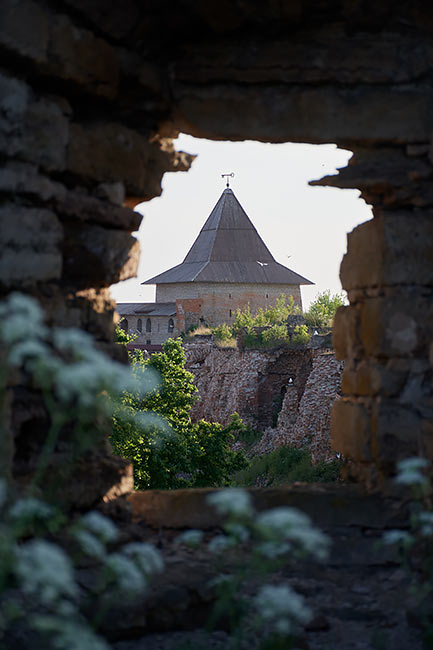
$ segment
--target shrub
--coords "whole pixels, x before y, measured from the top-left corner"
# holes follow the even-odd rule
[[[294,447],[282,446],[269,453],[254,457],[251,461],[251,465],[234,476],[233,481],[235,485],[245,487],[254,486],[259,478],[263,479],[269,487],[295,482],[331,482],[338,480],[341,467],[341,462],[337,460],[328,462],[320,462],[313,465],[309,450]]]
[[[212,329],[212,332],[217,340],[220,341],[228,341],[232,339],[233,337],[232,330],[227,324],[223,323],[223,324],[216,327]]]
[[[261,337],[262,341],[267,345],[275,345],[282,342],[288,342],[289,338],[287,328],[287,326],[282,324],[274,324],[267,329],[262,332]]]
[[[302,344],[306,344],[310,340],[311,336],[306,325],[297,325],[294,329],[291,339],[292,343]]]

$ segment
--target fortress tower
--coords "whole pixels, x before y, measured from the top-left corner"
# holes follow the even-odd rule
[[[160,343],[170,336],[176,335],[199,323],[211,326],[233,322],[237,308],[244,309],[249,305],[252,312],[273,305],[281,294],[291,295],[296,303],[302,308],[300,285],[312,284],[309,280],[277,262],[263,241],[231,189],[226,187],[214,208],[182,263],[142,283],[156,285],[156,303],[122,303],[118,305],[118,312],[127,319],[129,328],[138,329],[134,321],[141,320],[141,328],[145,317],[147,332],[143,338],[153,344]]]

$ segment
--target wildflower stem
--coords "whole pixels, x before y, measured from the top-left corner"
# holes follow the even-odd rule
[[[51,421],[51,425],[49,429],[40,454],[36,470],[30,485],[30,494],[33,494],[40,483],[46,471],[57,442],[61,430],[68,417],[58,410],[55,401],[52,396],[48,391],[44,391],[44,397],[45,401]]]

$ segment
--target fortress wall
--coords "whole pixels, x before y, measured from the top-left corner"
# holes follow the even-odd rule
[[[131,209],[139,202],[159,195],[164,172],[187,170],[194,156],[174,151],[172,140],[179,132],[222,141],[253,139],[266,142],[336,143],[355,152],[347,168],[315,184],[357,189],[373,208],[374,218],[351,232],[340,274],[351,303],[338,312],[333,331],[337,358],[346,360],[343,381],[344,396],[333,406],[332,446],[352,460],[353,477],[373,487],[384,487],[400,458],[419,454],[433,458],[432,399],[433,271],[431,247],[433,223],[432,162],[433,86],[431,75],[431,37],[433,17],[430,5],[420,0],[407,3],[359,3],[348,0],[315,3],[232,2],[226,12],[214,0],[204,3],[152,3],[152,11],[138,0],[112,5],[102,0],[66,0],[59,5],[45,0],[2,0],[0,28],[0,146],[1,150],[0,219],[2,246],[0,294],[19,289],[33,295],[45,306],[51,323],[81,327],[95,335],[100,345],[114,355],[122,352],[113,342],[113,305],[107,289],[110,284],[135,275],[139,248],[132,235],[142,219]],[[16,449],[4,457],[4,465],[27,477],[33,464],[21,450],[31,448],[31,433],[37,423],[37,408],[30,410],[31,396],[18,400],[18,386],[9,387],[12,414],[9,435]]]

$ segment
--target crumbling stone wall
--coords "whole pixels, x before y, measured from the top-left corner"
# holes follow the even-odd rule
[[[193,407],[192,416],[195,420],[204,419],[227,423],[232,413],[236,411],[247,422],[256,428],[263,430],[276,424],[289,381],[293,382],[296,390],[302,395],[305,382],[311,368],[311,350],[307,349],[292,350],[281,348],[269,350],[241,350],[218,348],[212,342],[186,345],[187,369],[193,372],[201,400]]]
[[[77,325],[94,333],[102,345],[111,346],[113,306],[106,287],[135,273],[138,248],[130,233],[138,227],[139,217],[128,207],[159,194],[164,171],[188,169],[191,157],[173,152],[170,138],[180,130],[200,137],[237,140],[335,142],[356,152],[349,167],[338,176],[325,179],[320,183],[360,189],[363,197],[373,205],[374,219],[353,231],[341,272],[343,284],[349,293],[350,305],[339,312],[333,332],[337,356],[347,360],[343,382],[344,396],[333,409],[333,446],[354,460],[354,475],[370,484],[381,485],[400,457],[419,453],[433,457],[431,340],[432,335],[432,155],[433,89],[431,69],[433,12],[423,0],[399,3],[346,1],[282,3],[235,0],[223,7],[214,0],[205,3],[125,1],[121,6],[99,1],[2,0],[0,11],[0,50],[2,54],[0,105],[2,163],[0,221],[2,242],[1,293],[17,288],[35,294],[45,306],[53,323]],[[33,417],[20,406],[21,418],[28,418],[29,431]]]
[[[288,444],[301,447],[308,447],[311,453],[313,462],[335,458],[335,452],[331,446],[330,432],[331,416],[331,409],[336,399],[341,393],[340,387],[344,364],[336,359],[334,353],[329,351],[314,351],[311,371],[306,381],[302,396],[296,404],[284,402],[278,418],[276,444]]]
[[[232,412],[237,411],[244,420],[264,434],[254,449],[257,454],[266,453],[282,445],[305,447],[310,450],[314,462],[335,458],[335,452],[331,447],[330,430],[331,408],[340,391],[343,363],[337,360],[331,350],[294,349],[246,350],[220,349],[211,343],[187,344],[187,367],[194,375],[201,400],[193,407],[192,416],[194,420],[205,419],[227,423]]]

